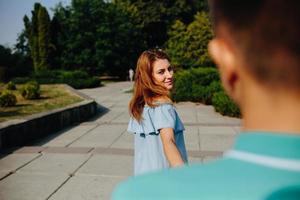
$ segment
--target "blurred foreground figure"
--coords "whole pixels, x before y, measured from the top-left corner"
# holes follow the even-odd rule
[[[242,131],[236,139],[233,149],[225,153],[222,159],[206,164],[198,164],[130,178],[118,186],[113,194],[113,200],[142,199],[234,199],[239,200],[252,199],[265,199],[269,200],[280,199],[300,199],[300,25],[300,0],[247,0],[243,1],[235,0],[211,0],[210,5],[210,10],[215,33],[215,38],[209,43],[209,52],[218,66],[225,90],[240,107],[243,117]]]

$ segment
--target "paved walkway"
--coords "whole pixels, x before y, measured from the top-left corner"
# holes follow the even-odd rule
[[[110,198],[111,192],[116,184],[132,174],[133,170],[133,136],[126,132],[127,124],[129,118],[127,107],[131,93],[126,93],[132,86],[129,82],[109,83],[105,87],[80,90],[94,99],[101,105],[105,113],[89,121],[67,129],[35,143],[34,145],[21,148],[8,155],[0,155],[0,200],[43,200],[47,199],[54,200],[105,200]],[[176,104],[177,110],[186,127],[186,144],[189,154],[189,162],[207,162],[221,156],[224,151],[230,148],[239,130],[240,120],[234,118],[224,117],[214,111],[213,107],[186,102]]]

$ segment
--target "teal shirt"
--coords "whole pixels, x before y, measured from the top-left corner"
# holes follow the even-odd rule
[[[112,196],[113,200],[153,199],[157,200],[196,199],[206,199],[213,200],[226,199],[245,200],[249,199],[253,200],[264,199],[270,200],[277,199],[300,199],[300,160],[300,136],[275,133],[268,133],[248,132],[246,133],[241,133],[237,138],[233,149],[225,153],[224,158],[205,164],[196,164],[179,168],[170,169],[155,173],[151,173],[141,176],[131,177],[126,181],[118,185]]]

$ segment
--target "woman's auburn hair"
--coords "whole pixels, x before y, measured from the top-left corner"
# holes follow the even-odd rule
[[[137,64],[135,75],[134,89],[132,98],[129,104],[129,114],[139,122],[142,120],[142,115],[143,109],[146,104],[151,107],[155,107],[154,101],[158,98],[166,99],[167,102],[172,102],[169,97],[169,92],[166,88],[161,85],[156,84],[153,79],[153,65],[156,60],[161,59],[166,59],[170,62],[168,55],[160,49],[154,49],[148,50],[143,52],[138,59]]]

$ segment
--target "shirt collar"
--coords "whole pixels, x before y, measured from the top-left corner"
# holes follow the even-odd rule
[[[233,149],[239,151],[257,154],[267,156],[277,157],[281,158],[298,159],[300,160],[300,134],[274,133],[276,132],[241,132],[237,138]]]

